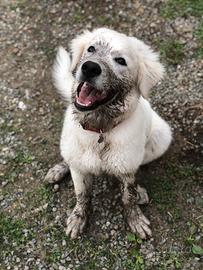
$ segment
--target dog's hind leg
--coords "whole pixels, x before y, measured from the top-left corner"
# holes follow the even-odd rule
[[[77,200],[76,205],[73,210],[70,216],[68,217],[67,222],[66,234],[72,238],[72,239],[76,238],[79,234],[81,234],[86,224],[89,210],[90,198],[92,187],[92,176],[88,174],[86,175],[83,174],[78,171],[74,170],[71,167],[71,172],[73,183],[74,181],[74,186]]]
[[[46,176],[45,177],[44,181],[47,183],[54,183],[52,184],[59,182],[65,178],[69,173],[69,168],[68,164],[64,161],[55,165],[54,167],[50,168]]]
[[[139,204],[143,203],[148,202],[148,197],[145,190],[139,186],[135,186],[135,179],[134,174],[129,174],[125,175],[121,176],[123,177],[119,177],[122,182],[122,199],[124,207],[124,216],[129,226],[133,233],[137,234],[140,238],[144,239],[151,235],[151,231],[149,227],[150,223],[148,219],[145,217],[140,208],[138,205]]]
[[[145,147],[145,153],[144,158],[142,164],[143,165],[151,161],[160,157],[168,148],[171,142],[172,138],[171,130],[169,126],[157,113],[153,111],[152,122],[152,124],[150,136],[147,143]]]
[[[149,203],[149,199],[146,189],[140,186],[141,185],[136,185],[138,186],[134,189],[136,190],[137,202],[138,205],[148,204]]]

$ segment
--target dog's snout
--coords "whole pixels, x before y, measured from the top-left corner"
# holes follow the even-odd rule
[[[87,78],[92,78],[100,75],[102,71],[100,65],[96,63],[91,61],[88,61],[83,64],[81,70],[82,68],[82,72],[86,79]]]

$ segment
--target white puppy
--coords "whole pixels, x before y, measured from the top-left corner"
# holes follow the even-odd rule
[[[121,182],[125,218],[131,230],[142,238],[151,236],[150,223],[140,209],[139,204],[148,203],[148,197],[145,190],[136,184],[135,174],[140,165],[147,163],[161,156],[167,149],[171,141],[171,131],[169,126],[151,107],[146,98],[150,89],[162,78],[164,70],[159,61],[158,55],[151,50],[149,46],[137,39],[103,27],[92,32],[87,32],[75,38],[71,43],[72,61],[64,48],[59,48],[53,74],[56,86],[62,95],[69,103],[66,111],[60,146],[64,162],[57,165],[47,173],[46,180],[50,182],[57,182],[70,170],[74,184],[77,201],[75,208],[67,221],[67,234],[74,238],[83,231],[87,219],[92,183],[92,176],[104,173],[116,176]]]

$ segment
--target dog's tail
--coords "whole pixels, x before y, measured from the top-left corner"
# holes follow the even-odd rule
[[[58,50],[55,62],[53,68],[52,77],[53,75],[54,83],[55,87],[57,88],[62,97],[65,101],[70,101],[71,99],[71,91],[73,83],[73,76],[70,70],[71,65],[71,61],[69,53],[62,47],[59,47]]]

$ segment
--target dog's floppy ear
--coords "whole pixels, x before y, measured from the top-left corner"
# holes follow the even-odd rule
[[[164,69],[163,65],[159,62],[159,55],[153,51],[150,47],[143,42],[135,38],[130,38],[132,39],[134,43],[136,56],[138,60],[138,75],[137,73],[138,85],[139,89],[143,97],[147,98],[148,96],[149,90],[162,78],[164,73]]]
[[[72,72],[76,67],[79,62],[85,48],[88,42],[89,42],[92,35],[92,33],[88,31],[85,31],[84,33],[78,36],[74,39],[71,42],[71,46],[70,46],[72,55],[72,59],[71,70]]]

